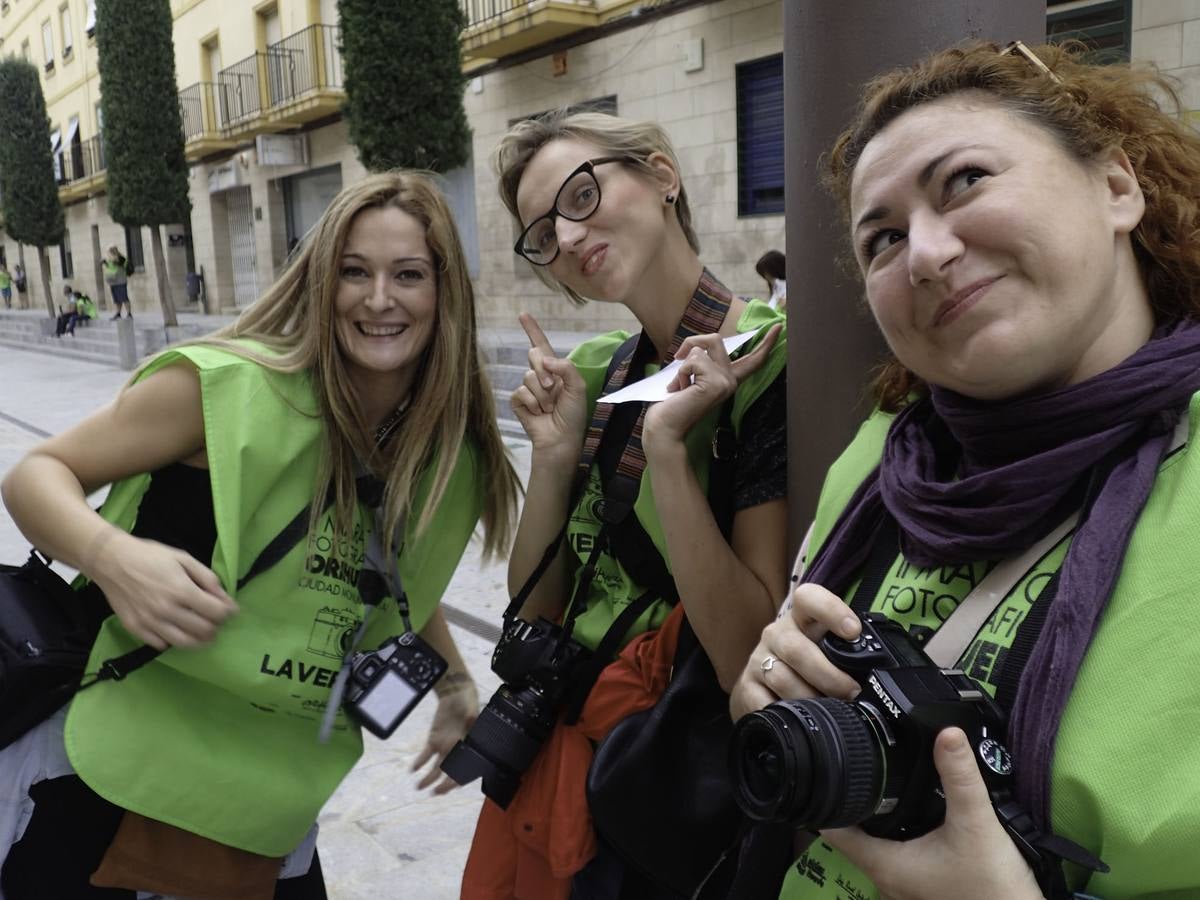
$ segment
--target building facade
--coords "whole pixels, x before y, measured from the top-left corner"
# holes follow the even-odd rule
[[[589,106],[662,123],[677,147],[705,263],[738,294],[759,295],[765,287],[752,268],[763,251],[784,247],[782,0],[460,0],[468,23],[462,37],[466,111],[474,133],[471,161],[443,177],[478,288],[480,320],[484,327],[514,328],[519,310],[532,311],[548,328],[592,330],[631,323],[620,306],[593,303],[579,310],[546,286],[511,250],[518,233],[499,200],[489,157],[509,124],[554,107]],[[191,220],[164,229],[168,274],[178,308],[232,313],[255,302],[338,189],[364,176],[339,110],[344,97],[335,0],[171,0],[180,108],[190,174]],[[157,306],[146,229],[124,229],[107,215],[94,0],[0,0],[0,52],[22,55],[39,65],[51,126],[54,163],[68,225],[62,246],[50,251],[52,284],[70,283],[104,297],[98,262],[107,246],[118,246],[138,267],[129,287],[136,311]],[[1152,62],[1179,79],[1186,109],[1200,111],[1200,0],[1050,0],[1047,22],[1051,38],[1081,36],[1114,56]],[[35,260],[5,234],[0,250],[9,262]]]

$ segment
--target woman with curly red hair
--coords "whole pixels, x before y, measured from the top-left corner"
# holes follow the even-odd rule
[[[931,654],[946,622],[961,628],[966,608],[988,604],[943,665],[961,669],[1006,708],[1016,797],[1041,835],[1055,833],[1108,865],[1032,867],[1003,826],[980,772],[984,748],[955,727],[940,731],[931,749],[947,807],[942,825],[903,843],[871,836],[850,821],[800,823],[827,826],[789,874],[784,897],[1017,900],[1082,892],[1106,898],[1191,897],[1200,894],[1200,865],[1190,847],[1199,828],[1200,725],[1190,711],[1200,707],[1200,644],[1189,638],[1198,571],[1192,541],[1200,522],[1200,454],[1190,451],[1200,413],[1200,137],[1159,103],[1175,99],[1169,85],[1151,72],[1088,64],[1079,47],[1010,47],[980,42],[942,52],[870,82],[857,116],[830,154],[829,180],[845,211],[869,305],[894,355],[877,384],[880,407],[828,474],[806,554],[807,569],[781,618],[765,630],[732,695],[733,712],[744,713],[781,698],[852,697],[859,685],[814,646],[827,633],[856,638],[868,610],[894,621]],[[880,584],[857,590],[867,568],[880,572]]]

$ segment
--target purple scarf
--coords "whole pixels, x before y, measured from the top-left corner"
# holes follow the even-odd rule
[[[1018,555],[1047,534],[1081,504],[1095,465],[1117,453],[1117,461],[1077,529],[1062,567],[1058,593],[1022,676],[1010,722],[1010,741],[1018,762],[1016,795],[1043,829],[1050,827],[1050,773],[1059,722],[1081,663],[1117,579],[1132,530],[1147,499],[1178,418],[1200,386],[1200,323],[1185,321],[1160,326],[1145,345],[1119,365],[1084,382],[1041,395],[984,403],[941,388],[903,410],[890,427],[880,465],[860,486],[835,525],[807,578],[843,594],[865,561],[882,518],[890,513],[901,527],[901,548],[907,560],[921,566],[979,562]]]

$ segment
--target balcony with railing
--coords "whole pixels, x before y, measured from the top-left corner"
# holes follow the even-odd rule
[[[502,58],[601,24],[601,18],[595,0],[459,0],[468,22],[461,39],[464,56],[485,59]]]
[[[59,184],[59,194],[61,202],[69,202],[87,197],[104,187],[106,167],[102,140],[100,135],[87,140],[76,143],[64,149],[55,159],[55,169]]]
[[[234,145],[225,135],[224,129],[226,118],[222,94],[217,83],[210,82],[198,82],[179,92],[179,100],[186,157],[191,161],[214,152],[229,148]]]
[[[267,104],[265,91],[266,53],[256,52],[250,56],[220,71],[216,84],[222,115],[222,128],[228,134],[246,130],[262,117]]]
[[[215,82],[198,82],[178,92],[187,158],[192,161],[229,148],[253,134],[283,130],[337,113],[344,100],[344,80],[337,27],[317,24],[307,27],[220,71]]]
[[[308,27],[268,46],[264,56],[267,102],[270,121],[282,124],[300,124],[336,113],[344,101],[344,84],[338,30],[335,26],[317,24]]]

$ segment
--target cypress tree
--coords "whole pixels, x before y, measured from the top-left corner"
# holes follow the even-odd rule
[[[339,0],[343,60],[347,101],[344,109],[351,139],[365,168],[375,171],[401,166],[445,172],[465,163],[469,157],[471,135],[463,106],[464,77],[461,67],[460,35],[466,20],[457,0]]]
[[[189,214],[188,177],[176,80],[170,0],[96,0],[96,32],[104,129],[103,134],[107,171],[109,213],[115,221],[130,227],[150,227],[159,298],[166,326],[177,324],[167,276],[159,226],[187,221]]]
[[[3,211],[6,229],[19,244],[30,244],[37,248],[44,299],[51,319],[56,316],[50,285],[49,266],[44,247],[61,242],[64,230],[64,217],[55,181],[50,143],[50,126],[37,68],[25,59],[11,57],[0,61],[0,106],[4,119],[0,134],[0,207]]]

